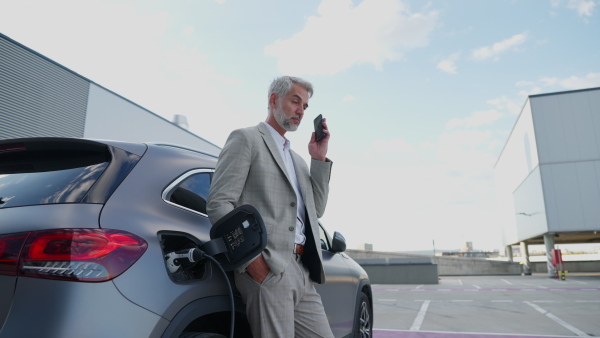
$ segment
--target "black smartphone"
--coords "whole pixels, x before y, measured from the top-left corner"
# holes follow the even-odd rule
[[[322,120],[323,118],[321,114],[320,114],[315,118],[314,123],[314,127],[316,136],[315,141],[318,142],[326,136],[326,135],[323,131],[323,125]]]

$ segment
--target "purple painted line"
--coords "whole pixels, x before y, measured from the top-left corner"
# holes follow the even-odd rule
[[[567,337],[565,336],[550,336],[528,335],[514,335],[492,334],[470,333],[460,333],[438,332],[402,331],[384,330],[374,330],[373,337],[378,338],[442,338],[446,337],[455,338],[548,338]]]
[[[600,291],[600,288],[534,288],[504,288],[500,289],[496,288],[483,288],[479,289],[465,288],[447,289],[427,288],[420,288],[419,291],[440,291],[438,290],[447,291],[496,291],[500,290],[505,291],[559,291]],[[373,288],[374,291],[414,291],[414,288],[399,288],[395,289],[385,288]]]

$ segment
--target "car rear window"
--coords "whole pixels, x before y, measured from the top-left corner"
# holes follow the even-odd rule
[[[109,165],[110,159],[110,154],[105,147],[93,147],[85,149],[61,146],[48,149],[40,145],[28,147],[16,144],[0,147],[0,208],[13,207],[31,205],[80,202]]]

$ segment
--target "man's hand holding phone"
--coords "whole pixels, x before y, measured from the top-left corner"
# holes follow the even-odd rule
[[[330,134],[328,128],[325,117],[324,119],[321,114],[315,118],[314,123],[315,130],[312,134],[310,142],[308,147],[309,149],[309,153],[313,159],[321,161],[325,161],[328,148],[328,142],[330,138]]]

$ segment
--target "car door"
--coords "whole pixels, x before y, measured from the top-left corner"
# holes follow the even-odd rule
[[[358,284],[358,280],[352,272],[347,264],[348,256],[342,252],[334,253],[331,249],[331,238],[321,224],[319,224],[322,250],[323,262],[326,278],[326,284],[316,285],[316,289],[321,296],[324,307],[334,336],[339,337],[346,335],[352,331]]]

